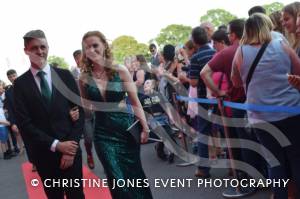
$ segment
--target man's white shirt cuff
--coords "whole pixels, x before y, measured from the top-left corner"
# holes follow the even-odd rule
[[[59,141],[60,140],[55,139],[52,144],[51,147],[51,151],[54,152],[56,151],[56,147]]]

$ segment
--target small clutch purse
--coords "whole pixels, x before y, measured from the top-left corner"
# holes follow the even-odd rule
[[[139,120],[136,120],[126,131],[126,132],[131,134],[136,142],[139,144],[140,144],[141,135],[142,127],[142,126]]]

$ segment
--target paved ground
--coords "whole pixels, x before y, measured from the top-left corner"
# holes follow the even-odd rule
[[[174,164],[169,164],[160,160],[155,156],[154,149],[154,144],[142,145],[142,151],[141,153],[143,165],[146,174],[150,181],[150,184],[154,184],[154,179],[157,178],[169,179],[173,178],[182,179],[188,179],[192,178],[195,184],[198,180],[193,176],[195,168],[194,166],[186,167],[178,167],[175,165],[181,161],[177,158]],[[11,199],[28,199],[21,168],[21,164],[27,160],[24,154],[9,160],[0,159],[0,198]],[[165,188],[155,188],[152,186],[153,195],[155,199],[216,199],[223,198],[221,195],[225,188],[206,188],[194,186],[187,188],[172,188],[169,186]],[[246,197],[246,199],[269,199],[270,191],[259,191],[250,197]],[[219,178],[226,177],[227,171],[222,169],[212,169],[212,178]],[[94,173],[101,178],[105,178],[104,172],[98,159],[96,159],[96,168],[94,169]],[[85,153],[83,153],[84,157],[84,164],[85,162]]]

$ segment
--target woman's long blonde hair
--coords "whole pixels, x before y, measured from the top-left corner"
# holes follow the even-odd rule
[[[282,18],[282,14],[281,11],[276,11],[272,12],[269,16],[273,24],[273,30],[278,32],[284,35],[284,37],[286,33],[282,25],[281,18]]]
[[[248,18],[245,23],[245,26],[242,38],[241,39],[241,44],[246,45],[244,44],[253,45],[258,44],[262,44],[266,42],[270,42],[272,39],[271,32],[273,28],[273,25],[271,20],[267,15],[259,13],[255,13]]]
[[[104,35],[99,31],[90,31],[86,33],[85,33],[82,39],[82,59],[81,57],[82,68],[83,72],[91,74],[91,73],[93,70],[93,63],[90,59],[86,57],[86,54],[85,49],[83,44],[85,39],[86,39],[89,37],[94,36],[98,37],[103,44],[105,49],[104,51],[105,65],[105,71],[109,80],[111,80],[113,77],[115,73],[115,71],[113,68],[113,56],[109,45]]]

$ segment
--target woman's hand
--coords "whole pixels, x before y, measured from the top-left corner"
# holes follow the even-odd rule
[[[158,77],[159,76],[163,76],[165,72],[165,68],[164,70],[163,66],[160,65],[157,70]]]
[[[187,77],[185,72],[181,72],[178,76],[178,79],[181,80],[179,81],[183,83],[187,82]]]
[[[288,82],[294,87],[299,90],[300,90],[300,76],[294,75],[288,75]]]
[[[150,130],[143,130],[141,133],[141,143],[143,144],[147,142],[149,137]]]
[[[69,113],[71,118],[72,122],[76,122],[79,118],[79,110],[77,106],[73,108],[72,108]]]

